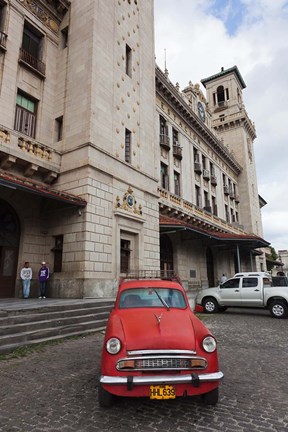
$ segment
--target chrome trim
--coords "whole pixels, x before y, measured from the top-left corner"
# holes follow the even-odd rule
[[[120,358],[117,362],[116,369],[120,371],[155,371],[186,370],[201,370],[206,369],[207,365],[207,360],[203,357],[189,356],[169,355],[171,356],[165,355],[156,355],[152,356],[130,357]],[[204,362],[205,366],[189,367],[185,367],[181,366],[177,367],[166,366],[162,367],[161,366],[147,367],[144,366],[136,368],[120,368],[119,363],[124,361],[139,361],[144,363],[154,360],[160,362],[163,360],[193,360],[199,360]]]
[[[160,375],[158,376],[133,376],[133,385],[142,385],[165,384],[175,384],[192,383],[192,375]],[[100,383],[108,385],[127,385],[128,377],[116,376],[103,376],[103,374],[100,378]],[[223,379],[224,375],[221,371],[213,373],[201,374],[197,375],[200,382],[214,382]]]
[[[169,349],[171,350],[133,350],[127,351],[127,354],[130,355],[164,355],[166,354],[171,355],[175,354],[173,355],[196,355],[196,351],[192,350],[173,350]]]

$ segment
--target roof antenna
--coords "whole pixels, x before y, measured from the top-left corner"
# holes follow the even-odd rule
[[[164,50],[164,74],[166,77],[167,79],[169,74],[167,67],[166,60],[166,47]]]

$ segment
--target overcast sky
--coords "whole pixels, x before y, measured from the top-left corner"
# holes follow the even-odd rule
[[[221,67],[228,68],[237,65],[247,87],[243,91],[243,100],[250,119],[255,122],[257,137],[254,144],[258,182],[258,191],[268,204],[262,210],[262,217],[264,233],[263,237],[277,250],[288,248],[288,72],[288,0],[155,0],[155,27],[156,61],[159,67],[164,70],[166,49],[166,63],[170,79],[175,85],[178,81],[182,90],[191,79],[193,84],[220,71]],[[201,84],[201,88],[205,95],[205,88]]]

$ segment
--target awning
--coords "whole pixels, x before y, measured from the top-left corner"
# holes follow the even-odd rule
[[[0,186],[4,186],[14,190],[18,190],[34,194],[45,198],[54,200],[71,205],[78,207],[84,207],[88,204],[85,200],[78,196],[54,189],[40,183],[21,177],[12,175],[8,175],[0,172]]]
[[[194,234],[194,238],[202,238],[209,239],[211,245],[236,246],[234,245],[242,246],[248,249],[260,248],[269,246],[270,243],[259,237],[252,234],[239,234],[224,232],[207,230],[191,224],[182,220],[160,215],[160,233],[171,233],[171,231],[177,232],[178,231],[187,231]]]

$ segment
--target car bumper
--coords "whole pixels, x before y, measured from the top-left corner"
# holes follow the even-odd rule
[[[223,379],[224,375],[221,371],[213,373],[201,374],[198,375],[194,373],[189,375],[172,375],[150,376],[108,376],[102,375],[100,378],[100,383],[107,385],[126,385],[130,383],[137,386],[145,385],[168,384],[179,384],[192,383],[192,384],[196,381],[200,383],[213,382],[218,381]]]

